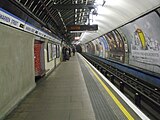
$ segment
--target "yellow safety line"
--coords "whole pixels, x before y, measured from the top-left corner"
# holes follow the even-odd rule
[[[120,109],[128,119],[129,120],[134,120],[134,119],[130,114],[124,107],[120,102],[110,90],[105,84],[93,70],[88,64],[87,62],[87,65],[93,73],[97,79],[105,89],[114,101]]]

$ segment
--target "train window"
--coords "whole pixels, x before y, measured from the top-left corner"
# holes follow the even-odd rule
[[[48,57],[47,55],[48,58],[48,62],[50,62],[52,59],[52,45],[53,44],[49,43],[47,45],[47,51],[48,55],[47,53]]]

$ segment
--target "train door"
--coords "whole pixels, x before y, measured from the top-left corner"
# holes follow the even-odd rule
[[[45,69],[44,54],[44,43],[40,41],[35,41],[34,46],[34,56],[35,70],[35,77],[40,77],[44,75],[45,73]]]

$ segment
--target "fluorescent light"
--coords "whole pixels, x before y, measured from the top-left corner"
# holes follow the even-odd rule
[[[106,0],[95,0],[96,5],[103,5],[105,1]]]
[[[81,38],[79,37],[75,37],[75,40],[79,40]]]

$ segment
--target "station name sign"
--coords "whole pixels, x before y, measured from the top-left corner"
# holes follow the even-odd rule
[[[67,26],[67,30],[70,31],[97,31],[98,29],[98,25],[69,25],[71,26]]]
[[[2,23],[18,29],[22,30],[26,32],[28,32],[37,36],[48,39],[52,41],[59,42],[59,40],[58,40],[52,36],[45,32],[37,28],[32,25],[21,19],[9,12],[1,8],[0,9],[0,23]]]

